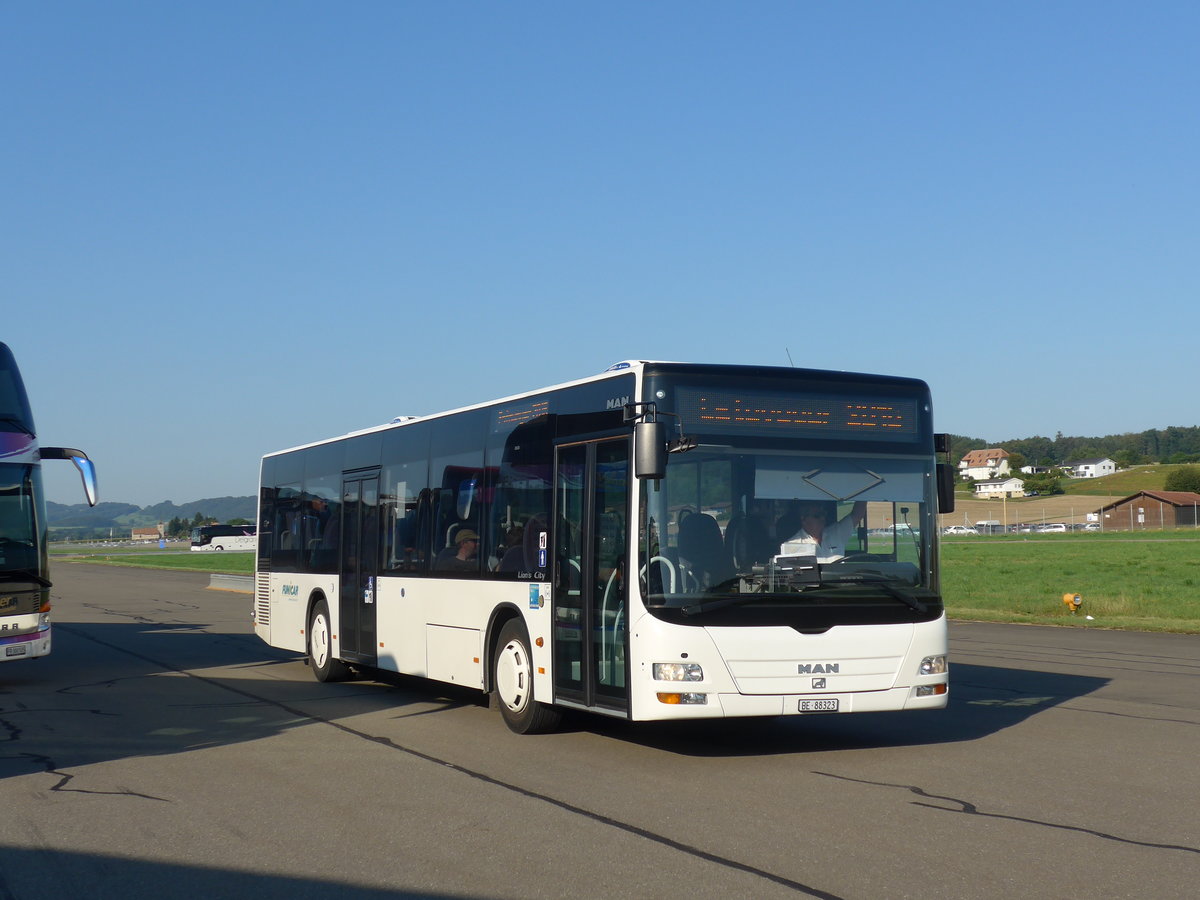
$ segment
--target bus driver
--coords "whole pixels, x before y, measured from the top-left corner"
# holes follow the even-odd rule
[[[798,517],[801,526],[793,535],[785,537],[781,549],[782,555],[815,555],[820,563],[833,562],[845,557],[847,544],[857,528],[865,523],[866,503],[861,501],[855,503],[849,513],[839,521],[830,521],[836,513],[836,504],[831,501],[806,501],[800,501]]]

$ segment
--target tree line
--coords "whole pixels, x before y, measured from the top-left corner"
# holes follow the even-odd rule
[[[969,450],[1001,448],[1021,458],[1021,465],[1058,466],[1081,459],[1112,458],[1121,468],[1150,463],[1181,464],[1200,462],[1200,426],[1186,427],[1172,427],[1100,437],[1085,437],[1065,436],[1059,431],[1053,439],[1041,436],[1017,438],[996,442],[960,435],[951,435],[950,461],[956,465]],[[1010,467],[1019,468],[1010,459]]]

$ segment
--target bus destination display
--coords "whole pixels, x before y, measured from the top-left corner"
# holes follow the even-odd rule
[[[870,439],[910,439],[917,434],[916,401],[910,399],[841,395],[681,388],[678,393],[678,411],[686,427],[691,426],[701,431],[720,429],[750,430],[763,435],[775,435],[803,433],[808,436],[859,437]]]

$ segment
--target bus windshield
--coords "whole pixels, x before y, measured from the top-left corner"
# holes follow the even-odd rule
[[[39,537],[35,498],[38,494],[34,481],[40,474],[33,465],[11,464],[0,464],[0,560],[0,576],[7,582],[19,581],[44,582],[45,560],[40,549],[44,542]]]
[[[930,548],[933,532],[932,462],[921,456],[818,452],[702,445],[689,452],[672,455],[662,483],[645,491],[641,511],[639,572],[648,608],[678,609],[687,617],[733,607],[861,604],[865,601],[926,612],[926,601],[936,600],[936,573]]]

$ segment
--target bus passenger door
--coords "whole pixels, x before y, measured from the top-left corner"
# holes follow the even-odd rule
[[[376,643],[376,610],[375,603],[379,548],[379,476],[376,472],[344,476],[342,492],[340,570],[340,636],[341,657],[348,661],[374,666],[377,658]]]
[[[593,708],[625,712],[628,708],[628,691],[626,581],[628,522],[629,441],[624,438],[560,446],[556,452],[553,615],[555,698]]]

